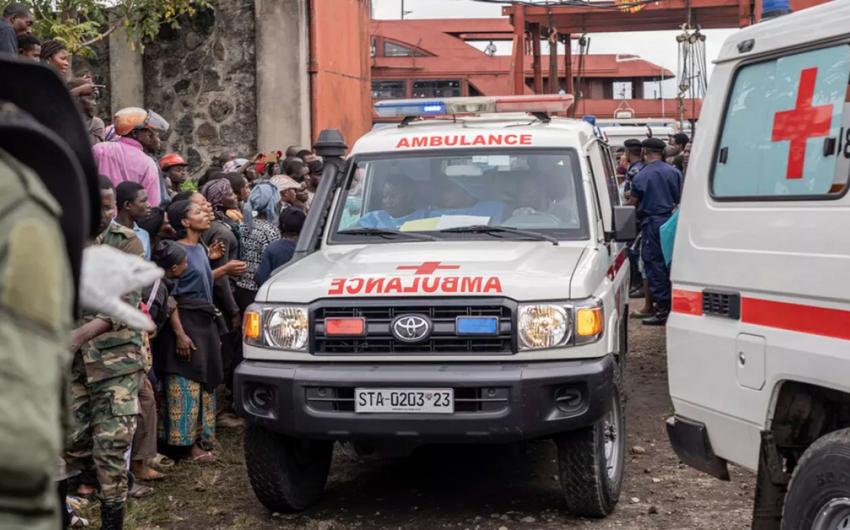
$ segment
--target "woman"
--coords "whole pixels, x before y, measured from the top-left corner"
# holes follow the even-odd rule
[[[166,210],[169,203],[166,202],[157,207],[150,208],[148,215],[143,219],[136,222],[137,226],[148,233],[151,244],[151,248],[154,248],[159,241],[169,240],[173,239],[175,232],[168,222]]]
[[[228,273],[228,266],[212,271],[208,260],[220,258],[220,251],[215,246],[210,255],[200,241],[201,234],[211,226],[209,218],[194,201],[178,201],[169,206],[167,213],[170,225],[175,229],[178,244],[187,254],[187,270],[175,283],[173,293],[177,306],[159,336],[155,358],[156,373],[163,391],[163,404],[160,410],[162,426],[161,439],[167,444],[182,448],[183,457],[191,461],[209,461],[215,458],[210,451],[215,432],[215,388],[221,383],[223,376],[220,348],[220,316],[213,305],[213,285],[215,278]]]
[[[56,40],[48,40],[43,43],[41,47],[40,59],[54,68],[64,80],[67,76],[70,66],[69,56],[67,48],[64,44]]]
[[[201,238],[204,244],[210,247],[215,243],[220,243],[223,247],[224,253],[218,260],[210,260],[211,267],[218,268],[224,266],[231,261],[238,261],[240,254],[241,227],[225,214],[229,210],[238,209],[238,201],[229,179],[225,178],[220,178],[209,182],[204,186],[202,194],[212,206],[214,213],[214,219],[210,225],[210,229],[204,232]],[[235,300],[231,283],[225,275],[215,281],[214,292],[214,303],[218,310],[226,317],[232,331],[241,328],[241,314]]]
[[[195,191],[183,191],[173,197],[173,202],[176,202],[184,200],[188,200],[198,205],[211,222],[213,221],[215,217],[212,205],[207,200],[202,193]]]
[[[244,312],[245,308],[253,302],[258,288],[255,277],[263,252],[268,245],[280,239],[280,233],[277,227],[277,223],[280,209],[280,193],[276,185],[269,181],[259,181],[252,190],[247,205],[252,215],[245,218],[242,227],[242,243],[241,256],[247,267],[246,273],[237,279],[236,299],[241,311]]]

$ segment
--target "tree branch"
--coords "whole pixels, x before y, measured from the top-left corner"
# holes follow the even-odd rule
[[[107,31],[95,38],[80,43],[80,47],[84,48],[89,46],[106,38],[116,30],[121,24],[116,24],[111,26]]]

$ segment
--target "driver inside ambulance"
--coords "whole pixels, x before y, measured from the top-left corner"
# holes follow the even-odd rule
[[[384,209],[371,212],[365,215],[357,222],[357,226],[364,228],[374,228],[397,229],[407,222],[426,218],[426,211],[416,208],[414,191],[415,183],[411,178],[403,174],[391,174],[387,179],[383,189],[382,205]]]

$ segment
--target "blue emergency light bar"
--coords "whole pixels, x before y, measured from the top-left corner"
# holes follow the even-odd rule
[[[783,15],[788,14],[793,12],[789,0],[763,0],[762,5],[761,21],[765,21]]]
[[[554,95],[475,97],[387,100],[376,102],[374,108],[379,117],[407,117],[449,115],[459,115],[512,112],[539,113],[546,113],[567,112],[573,101],[573,95]]]

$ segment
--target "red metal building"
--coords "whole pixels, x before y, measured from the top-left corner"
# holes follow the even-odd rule
[[[372,99],[498,95],[512,94],[512,56],[491,56],[466,42],[495,40],[499,45],[512,39],[514,30],[508,18],[500,19],[390,20],[375,20],[371,21],[372,41]],[[558,62],[558,87],[566,91],[581,91],[584,99],[579,103],[577,115],[592,114],[602,118],[613,118],[616,108],[628,105],[638,117],[671,117],[676,113],[677,103],[672,93],[667,94],[664,102],[657,98],[661,93],[660,88],[652,86],[652,92],[643,84],[673,77],[674,73],[633,55],[586,55],[581,62],[575,58],[572,63],[572,88],[567,82],[564,62]],[[535,94],[533,56],[524,54],[525,94]],[[543,85],[549,87],[549,60],[542,60]],[[632,97],[624,102],[621,90],[624,84],[631,87],[625,92]],[[687,104],[689,119],[692,108],[699,112],[700,105]]]

